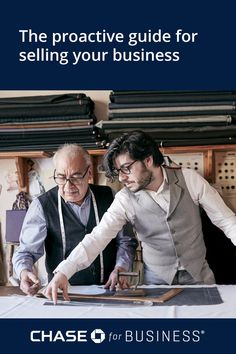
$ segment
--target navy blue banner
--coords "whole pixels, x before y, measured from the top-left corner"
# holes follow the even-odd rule
[[[174,90],[236,90],[235,41],[236,35],[235,16],[236,0],[226,0],[219,2],[207,0],[190,1],[148,0],[140,2],[136,0],[102,1],[43,1],[36,2],[32,1],[6,2],[1,3],[0,20],[0,90]],[[0,334],[1,346],[8,349],[9,354],[21,350],[23,354],[56,352],[58,354],[87,352],[92,353],[113,353],[140,350],[146,353],[172,353],[177,350],[182,354],[197,354],[206,352],[206,348],[217,354],[235,345],[236,319],[185,319],[167,320],[137,319],[133,320],[107,319],[67,319],[24,319],[19,320],[7,319],[0,319]]]
[[[205,353],[207,349],[216,354],[224,352],[225,348],[233,348],[235,344],[235,332],[236,320],[216,319],[177,319],[173,320],[157,319],[153,320],[141,319],[124,320],[120,319],[113,320],[107,319],[63,319],[59,320],[47,319],[27,319],[22,320],[0,320],[1,346],[7,348],[8,352],[12,353],[21,351],[25,354],[37,354],[53,352],[53,353],[62,354],[66,353],[75,354],[83,352],[92,353],[109,353],[132,352],[155,353],[164,354],[172,353],[177,350],[183,354],[194,354]]]
[[[24,1],[14,4],[6,2],[1,5],[0,38],[1,51],[0,60],[0,90],[27,89],[98,89],[121,90],[126,89],[173,90],[228,90],[236,88],[235,59],[234,53],[236,32],[235,21],[235,1],[229,0],[218,2],[204,0],[194,1],[168,1],[148,0],[143,2],[131,1],[98,1],[80,2],[72,0],[67,2],[49,1],[32,2]]]

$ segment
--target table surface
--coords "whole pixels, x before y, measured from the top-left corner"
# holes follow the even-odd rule
[[[46,299],[28,296],[24,295],[18,287],[6,287],[0,286],[0,317],[3,318],[236,318],[236,285],[216,285],[224,302],[222,304],[212,305],[189,306],[185,305],[177,306],[160,306],[140,305],[102,304],[80,303],[72,304],[66,303],[54,305]],[[79,288],[83,291],[91,287],[80,286]]]

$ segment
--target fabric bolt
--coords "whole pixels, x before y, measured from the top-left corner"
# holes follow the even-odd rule
[[[156,111],[149,110],[143,111],[123,112],[122,109],[119,113],[115,111],[110,111],[109,114],[109,119],[127,119],[134,118],[138,117],[147,119],[151,117],[170,117],[174,115],[177,116],[182,116],[189,115],[193,116],[206,115],[232,115],[236,113],[235,109],[224,109],[224,107],[220,107],[223,109],[213,109],[209,108],[198,109],[198,107],[195,107],[195,109],[171,109],[167,108],[162,110],[154,110]]]
[[[200,102],[216,102],[221,100],[228,101],[236,101],[236,91],[187,91],[179,90],[177,91],[112,91],[110,95],[110,100],[112,103],[123,104],[149,103],[164,102],[167,104],[171,102],[193,102],[191,103]]]
[[[75,93],[74,94],[51,95],[22,97],[4,98],[0,98],[0,118],[17,117],[38,117],[63,116],[83,114],[93,113],[94,107],[94,102],[88,97],[84,94]]]

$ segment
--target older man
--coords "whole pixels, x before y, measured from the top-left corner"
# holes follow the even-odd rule
[[[55,167],[54,178],[57,186],[40,196],[32,202],[25,218],[20,238],[20,245],[13,258],[14,269],[21,282],[21,288],[25,293],[33,295],[38,291],[39,281],[32,269],[34,263],[46,252],[46,267],[49,281],[53,276],[53,271],[62,260],[68,257],[71,252],[83,239],[86,233],[92,232],[93,228],[97,225],[105,212],[113,201],[113,193],[109,187],[104,186],[88,185],[91,177],[91,160],[89,154],[83,148],[76,144],[66,144],[56,152],[53,159]],[[117,271],[127,271],[131,269],[137,244],[131,225],[127,224],[99,255],[93,261],[89,267],[76,273],[70,280],[71,285],[90,284],[103,284],[107,287],[113,288],[117,282]],[[86,259],[80,261],[86,264]]]

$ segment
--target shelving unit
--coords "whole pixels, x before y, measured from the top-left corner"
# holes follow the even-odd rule
[[[204,171],[203,175],[210,183],[214,183],[216,178],[215,173],[215,152],[221,152],[236,151],[236,145],[214,145],[194,146],[172,147],[168,147],[160,149],[164,155],[185,154],[189,154],[191,159],[191,154],[198,153],[202,153],[204,161]],[[15,161],[17,171],[19,180],[19,191],[27,191],[28,187],[27,174],[27,159],[34,158],[49,158],[53,156],[53,152],[39,151],[16,151],[14,152],[0,152],[0,159],[14,159]],[[91,155],[94,169],[94,183],[97,183],[97,170],[98,158],[104,155],[106,151],[105,149],[100,149],[96,150],[88,150],[89,154]]]

